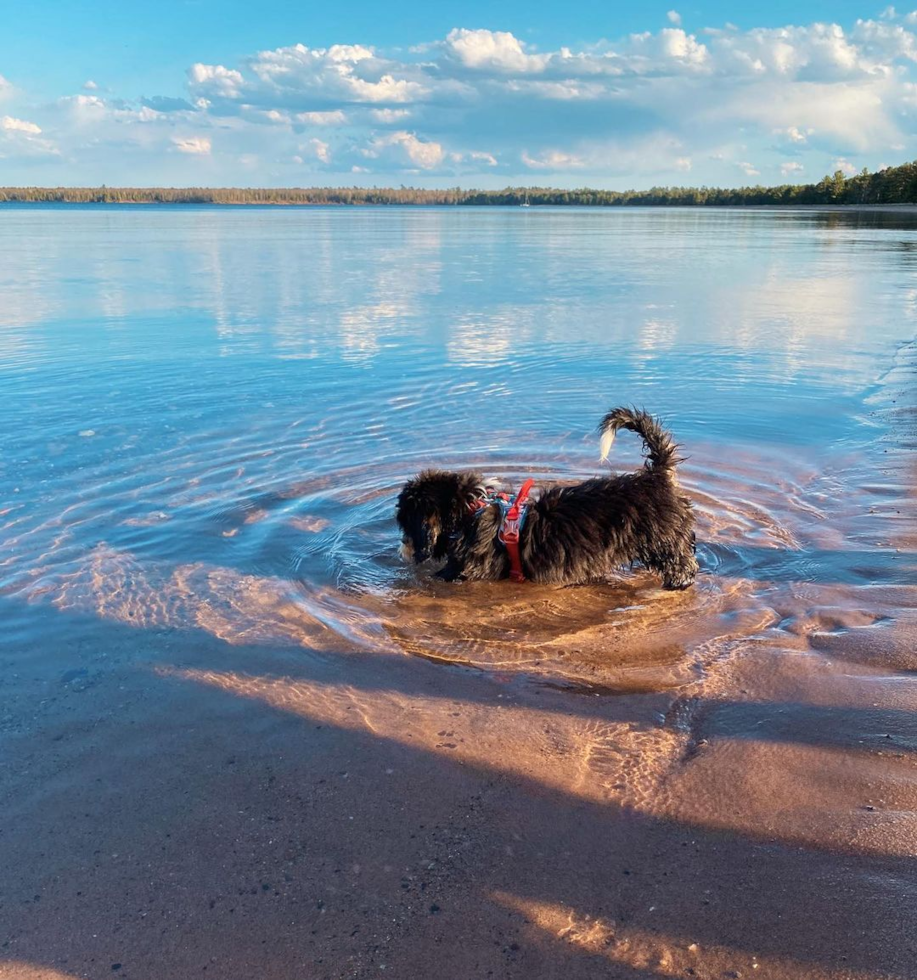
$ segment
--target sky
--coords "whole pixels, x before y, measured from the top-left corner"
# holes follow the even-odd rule
[[[418,0],[294,2],[235,0],[159,0],[154,6],[101,0],[32,0],[6,5],[0,37],[0,185],[87,186],[451,186],[497,188],[512,185],[639,189],[661,185],[767,185],[816,181],[827,173],[874,170],[917,158],[917,10],[843,0],[831,4],[774,0],[766,5],[708,0],[686,4],[512,0],[435,4]]]

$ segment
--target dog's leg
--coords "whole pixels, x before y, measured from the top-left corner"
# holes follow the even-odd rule
[[[433,577],[447,582],[464,581],[463,566],[454,560],[450,559],[442,569],[435,573]]]

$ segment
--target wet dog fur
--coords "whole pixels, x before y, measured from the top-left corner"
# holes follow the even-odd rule
[[[546,488],[538,500],[532,500],[520,536],[520,556],[525,577],[533,582],[571,585],[599,580],[618,567],[638,563],[659,574],[666,589],[685,589],[694,583],[698,566],[694,553],[694,516],[690,501],[679,489],[676,476],[678,446],[657,420],[645,412],[619,407],[608,412],[599,425],[604,461],[619,428],[633,431],[642,437],[646,451],[645,466],[635,473],[588,480],[578,485]],[[429,559],[446,562],[436,576],[446,580],[496,580],[509,577],[510,563],[505,547],[497,540],[503,515],[495,503],[477,510],[482,481],[480,473],[427,469],[406,483],[397,499],[396,518],[402,533],[402,554],[419,564]]]

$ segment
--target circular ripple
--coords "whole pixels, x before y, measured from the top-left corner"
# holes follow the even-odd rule
[[[351,642],[433,660],[501,672],[523,672],[606,690],[651,690],[686,683],[702,671],[712,641],[755,635],[778,619],[767,599],[772,583],[767,562],[787,564],[794,551],[785,547],[792,535],[768,500],[729,507],[718,484],[721,474],[702,474],[703,486],[698,488],[698,473],[691,474],[693,496],[698,499],[701,574],[695,587],[683,593],[661,590],[657,577],[641,571],[611,575],[606,583],[564,588],[506,582],[449,584],[433,579],[429,565],[415,570],[398,559],[399,536],[393,520],[395,498],[410,466],[401,461],[336,474],[335,479],[300,485],[284,516],[262,524],[261,552],[276,547],[286,551],[287,573],[296,586],[298,603],[313,617]],[[531,463],[509,458],[481,467],[481,460],[445,459],[441,465],[496,471],[511,485],[534,470],[538,478],[553,482],[574,482],[586,473],[570,477],[571,466],[556,463],[536,471]],[[798,562],[795,573],[805,576],[805,562]]]
[[[656,577],[641,571],[611,575],[605,583],[563,589],[510,582],[447,584],[431,579],[431,569],[407,567],[399,559],[393,504],[405,479],[427,465],[476,470],[514,487],[530,474],[543,483],[571,483],[595,475],[594,447],[571,437],[572,447],[554,454],[522,435],[512,453],[469,437],[475,452],[414,456],[383,434],[385,423],[353,408],[330,423],[293,421],[264,448],[258,430],[185,439],[157,456],[157,466],[142,465],[113,475],[107,463],[79,474],[80,489],[54,519],[31,525],[25,520],[7,527],[11,558],[0,564],[5,589],[49,596],[62,607],[85,609],[130,623],[204,628],[231,642],[290,642],[317,651],[372,649],[500,672],[529,674],[603,690],[651,690],[695,680],[720,647],[806,613],[816,593],[839,573],[837,542],[817,537],[837,499],[849,496],[849,487],[836,473],[819,482],[819,470],[788,458],[733,454],[726,463],[716,458],[717,448],[700,445],[681,473],[698,515],[698,556],[702,571],[694,588],[682,593],[663,592]],[[633,446],[625,445],[618,462],[623,471],[640,462]],[[420,412],[424,403],[405,398],[385,411]]]

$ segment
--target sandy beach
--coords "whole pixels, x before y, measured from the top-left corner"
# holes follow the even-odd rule
[[[265,649],[172,634],[141,641],[130,627],[106,629],[70,621],[60,647],[80,643],[82,672],[20,668],[6,699],[4,724],[12,750],[4,759],[3,977],[34,978],[123,976],[165,978],[202,973],[224,977],[486,977],[623,976],[909,977],[914,975],[914,704],[879,709],[854,696],[870,688],[868,674],[855,686],[840,669],[837,677],[768,677],[768,693],[742,688],[690,708],[700,720],[685,731],[664,722],[680,706],[661,696],[602,698],[533,691],[425,663],[353,661],[345,686],[322,666]],[[770,673],[759,659],[749,671],[754,678]]]

